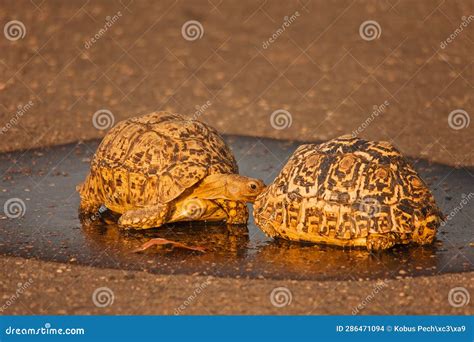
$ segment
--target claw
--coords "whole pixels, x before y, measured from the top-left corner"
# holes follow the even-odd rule
[[[133,250],[134,253],[143,251],[153,246],[158,245],[172,245],[173,247],[185,249],[194,251],[198,251],[204,253],[207,251],[204,247],[196,246],[188,246],[179,242],[177,242],[161,238],[154,238],[145,243],[141,246],[138,248]]]

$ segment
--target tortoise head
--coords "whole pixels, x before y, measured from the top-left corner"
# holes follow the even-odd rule
[[[258,195],[264,190],[266,186],[262,180],[256,179],[239,175],[227,175],[228,178],[226,188],[228,195],[231,200],[243,201],[253,203]]]
[[[194,196],[202,198],[213,199],[223,199],[253,203],[258,195],[264,190],[266,186],[261,180],[243,176],[236,174],[212,174],[205,178],[194,192]]]

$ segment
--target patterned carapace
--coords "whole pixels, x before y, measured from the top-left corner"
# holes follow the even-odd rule
[[[103,205],[115,212],[122,214],[118,224],[137,229],[156,227],[168,222],[196,220],[222,220],[231,223],[247,223],[248,214],[245,202],[254,200],[264,187],[262,182],[238,175],[237,163],[231,151],[216,130],[200,121],[187,119],[180,115],[166,112],[155,112],[120,122],[105,136],[92,160],[90,173],[83,184],[78,187],[81,198],[80,213],[94,213]]]
[[[442,216],[429,189],[406,159],[389,142],[374,142],[348,136],[343,136],[321,144],[309,144],[300,146],[291,157],[277,178],[256,200],[254,211],[255,221],[268,235],[292,240],[331,244],[342,246],[365,246],[369,249],[387,249],[398,243],[408,243],[412,241],[421,244],[432,243]]]

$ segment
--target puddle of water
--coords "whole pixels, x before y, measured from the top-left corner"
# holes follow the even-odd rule
[[[287,279],[362,279],[386,277],[426,275],[474,270],[474,248],[469,246],[473,239],[474,203],[461,204],[463,194],[474,193],[474,169],[462,168],[457,169],[420,160],[414,161],[415,167],[431,187],[440,206],[445,214],[457,212],[439,231],[436,243],[429,247],[407,246],[397,247],[387,252],[372,254],[364,250],[308,245],[269,239],[256,227],[252,219],[247,227],[229,227],[224,225],[184,223],[142,232],[121,231],[110,221],[93,227],[83,228],[78,218],[79,197],[74,187],[83,180],[89,168],[89,160],[98,145],[97,141],[23,152],[0,155],[0,205],[12,198],[20,198],[25,204],[26,210],[23,217],[15,219],[0,215],[0,254],[114,268],[172,274],[194,274],[239,277]],[[270,184],[299,143],[258,138],[229,136],[225,137],[235,153],[242,174],[263,179]],[[139,254],[130,252],[152,237],[161,237],[207,248],[208,252],[204,254],[179,250],[155,249]]]

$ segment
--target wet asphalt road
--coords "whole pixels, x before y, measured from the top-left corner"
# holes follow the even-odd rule
[[[0,156],[0,173],[3,177],[0,187],[0,204],[14,199],[25,207],[20,218],[9,218],[6,211],[0,217],[0,253],[31,258],[92,265],[96,267],[135,270],[164,274],[193,274],[218,276],[280,279],[345,280],[376,279],[470,271],[474,270],[474,253],[471,217],[474,217],[474,207],[462,204],[474,196],[473,169],[462,168],[458,169],[421,160],[414,161],[415,167],[431,188],[441,209],[450,219],[439,230],[436,243],[431,246],[405,246],[381,253],[370,253],[363,249],[344,249],[326,246],[305,245],[284,241],[275,241],[265,236],[251,219],[248,225],[235,227],[216,224],[189,223],[175,224],[147,231],[121,231],[115,223],[117,219],[106,214],[92,226],[82,226],[78,218],[79,197],[74,187],[83,181],[89,169],[89,161],[97,147],[98,141],[81,144],[74,144],[26,152],[11,153]],[[225,136],[238,161],[240,173],[271,183],[299,143],[260,138]],[[190,246],[197,245],[205,247],[209,252],[203,254],[179,250],[153,249],[142,254],[135,254],[131,251],[155,236],[181,242]]]

